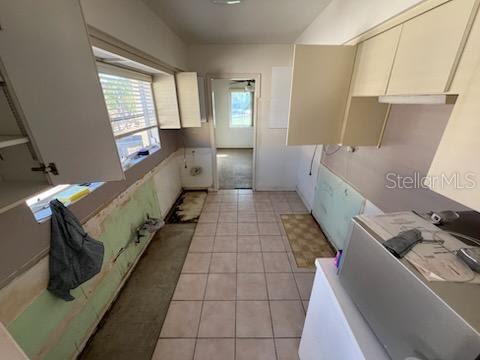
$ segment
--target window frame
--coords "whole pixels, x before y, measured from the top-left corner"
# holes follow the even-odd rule
[[[253,128],[254,126],[254,92],[245,90],[240,88],[233,88],[229,89],[229,128],[232,129],[246,129]],[[246,126],[242,126],[234,125],[233,122],[232,102],[233,98],[232,93],[249,93],[250,97],[251,112],[250,121],[250,125]]]
[[[104,74],[118,77],[130,79],[139,81],[148,82],[151,93],[155,119],[155,124],[135,129],[118,134],[114,134],[112,123],[110,118],[110,123],[112,127],[112,131],[118,148],[118,140],[146,131],[157,128],[158,137],[158,144],[148,146],[147,149],[155,152],[161,149],[160,128],[158,120],[157,104],[156,104],[153,85],[153,75],[144,73],[140,71],[128,69],[120,66],[113,65],[99,61],[97,61],[97,67],[100,79],[100,74]],[[124,171],[133,165],[137,163],[136,159],[138,158],[138,150],[123,159],[119,152],[118,154]],[[141,158],[146,158],[148,155]]]
[[[117,147],[117,155],[122,163],[123,172],[125,172],[130,168],[153,154],[161,149],[160,127],[158,119],[157,104],[155,100],[153,85],[153,75],[141,72],[136,69],[132,70],[128,68],[113,65],[97,60],[96,63],[99,82],[100,82],[100,73],[143,81],[149,82],[152,96],[152,100],[155,119],[155,124],[116,135],[113,131],[112,123],[109,117],[112,134],[114,135],[115,142],[120,139],[128,136],[155,128],[157,128],[159,143],[148,147],[149,155],[139,157],[138,152],[129,155],[123,162]],[[37,223],[42,223],[48,220],[51,216],[51,211],[49,206],[49,202],[54,199],[59,199],[63,202],[65,206],[69,206],[86,197],[104,185],[106,182],[93,182],[82,184],[66,184],[54,186],[31,197],[26,199],[25,203],[30,209]],[[67,195],[76,197],[72,200],[62,199],[62,195]],[[71,193],[72,188],[78,188],[77,192]],[[102,86],[102,97],[104,95]],[[85,191],[87,191],[83,194],[79,194]]]

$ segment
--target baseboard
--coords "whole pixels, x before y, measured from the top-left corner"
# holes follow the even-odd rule
[[[255,191],[277,192],[296,192],[296,188],[292,187],[258,187],[258,185],[255,189]]]
[[[310,213],[313,209],[313,206],[309,205],[309,204],[306,200],[304,195],[297,186],[296,188],[296,191],[299,196],[301,199],[304,205]]]

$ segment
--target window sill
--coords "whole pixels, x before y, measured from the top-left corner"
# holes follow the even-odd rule
[[[97,182],[86,185],[72,185],[65,189],[51,196],[51,198],[47,199],[40,204],[33,204],[30,208],[37,222],[42,223],[48,220],[52,216],[51,210],[49,206],[49,202],[55,198],[61,201],[67,207],[76,202],[82,199],[106,183],[102,182]]]
[[[160,145],[153,145],[145,149],[149,152],[147,155],[138,155],[138,153],[134,154],[129,157],[124,161],[122,161],[122,166],[124,171],[126,171],[137,164],[148,158],[155,153],[161,150],[161,149]]]

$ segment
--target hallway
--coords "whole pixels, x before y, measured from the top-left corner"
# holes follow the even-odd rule
[[[253,167],[253,149],[249,148],[230,149],[222,148],[217,148],[217,167],[219,182],[219,189],[252,189]]]
[[[196,229],[153,356],[154,360],[235,360],[277,360],[298,359],[297,351],[313,280],[313,270],[297,268],[280,219],[279,213],[302,213],[306,210],[295,192],[253,192],[249,190],[224,190],[217,193],[210,193]]]

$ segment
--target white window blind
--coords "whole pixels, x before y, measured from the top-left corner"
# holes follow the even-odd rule
[[[140,130],[157,126],[155,110],[150,82],[108,74],[100,73],[100,78],[114,134],[117,138],[123,135],[134,133]]]
[[[160,148],[160,141],[155,107],[153,97],[151,76],[105,64],[98,64],[99,72],[99,76],[103,91],[107,108],[120,157],[125,169],[138,159],[138,151],[143,150],[153,151]]]

